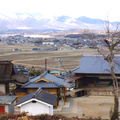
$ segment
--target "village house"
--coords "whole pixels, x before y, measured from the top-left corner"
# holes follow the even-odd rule
[[[27,94],[35,91],[40,87],[45,91],[55,95],[57,96],[57,99],[54,105],[54,107],[57,107],[61,96],[60,95],[62,92],[64,95],[64,104],[65,102],[65,93],[68,87],[68,89],[69,89],[71,85],[71,84],[68,83],[63,80],[65,79],[49,74],[46,70],[44,73],[32,79],[30,79],[30,81],[24,84],[20,87],[16,88],[15,93],[18,96],[17,101],[19,101],[23,96]]]
[[[20,107],[21,114],[23,112],[29,112],[26,114],[31,115],[46,114],[54,115],[53,114],[53,106],[57,98],[58,97],[45,91],[40,88],[36,91],[31,93],[30,93],[24,96],[17,102],[16,106]]]
[[[25,78],[21,76],[19,78],[19,75],[15,73],[12,62],[10,61],[0,61],[0,113],[5,113],[5,112],[9,113],[14,112],[14,102],[17,98],[17,96],[13,95],[10,90],[9,85],[10,83],[14,83],[19,84],[22,82],[23,83],[27,82],[25,80],[24,82]],[[22,79],[23,81],[21,81],[21,77]]]
[[[42,45],[54,45],[54,42],[43,42]]]
[[[74,76],[65,80],[66,82],[70,82],[75,81],[75,89],[81,88],[83,90],[79,92],[78,91],[77,96],[88,95],[109,95],[113,95],[113,83],[111,75],[109,71],[110,71],[110,67],[108,63],[104,59],[101,55],[85,55],[87,56],[82,56],[80,62],[79,66],[69,71],[74,74]],[[114,60],[113,58],[114,66],[114,70],[118,80],[118,85],[120,85],[120,65],[119,67],[120,56],[115,56]],[[120,92],[119,90],[119,94],[120,96]]]

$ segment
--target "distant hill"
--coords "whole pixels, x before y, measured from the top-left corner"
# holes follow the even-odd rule
[[[0,30],[32,30],[62,30],[79,29],[103,29],[103,20],[90,18],[84,16],[76,18],[71,17],[67,16],[64,16],[54,17],[50,19],[45,18],[39,13],[35,13],[31,14],[27,13],[12,13],[8,15],[2,14],[0,12]],[[117,22],[113,22],[114,25]],[[111,25],[112,27],[112,22]]]

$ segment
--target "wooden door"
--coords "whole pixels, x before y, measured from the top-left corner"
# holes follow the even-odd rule
[[[5,113],[5,106],[0,106],[0,113]]]

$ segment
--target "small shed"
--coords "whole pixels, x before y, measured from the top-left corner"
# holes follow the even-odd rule
[[[23,96],[17,103],[16,106],[22,107],[21,108],[21,112],[28,112],[29,115],[33,115],[44,114],[48,114],[53,115],[53,106],[57,98],[57,96],[49,93],[45,91],[40,88],[36,91],[31,93],[26,95],[27,96]]]
[[[14,102],[17,98],[17,96],[6,96],[2,95],[4,96],[0,96],[0,113],[7,113],[5,112],[10,113],[14,113]]]
[[[52,71],[49,73],[55,76],[59,75],[59,72],[57,71]]]

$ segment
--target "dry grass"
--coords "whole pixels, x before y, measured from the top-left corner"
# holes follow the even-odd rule
[[[81,56],[83,53],[86,54],[95,54],[96,50],[95,49],[91,49],[85,48],[87,49],[71,50],[67,50],[51,51],[43,51],[35,52],[31,51],[33,47],[33,44],[22,44],[8,45],[4,43],[0,43],[0,60],[13,60],[13,63],[17,65],[21,64],[29,68],[33,66],[37,67],[42,68],[45,66],[44,63],[45,59],[47,59],[47,68],[51,70],[57,70],[58,68],[57,60],[58,58],[62,59],[64,67],[67,71],[74,68],[78,66],[80,61]],[[13,48],[18,48],[22,50],[20,51],[12,52]],[[63,71],[64,70],[62,66],[61,67],[61,71]],[[41,46],[38,47],[41,48]],[[42,47],[43,49],[43,46]]]

